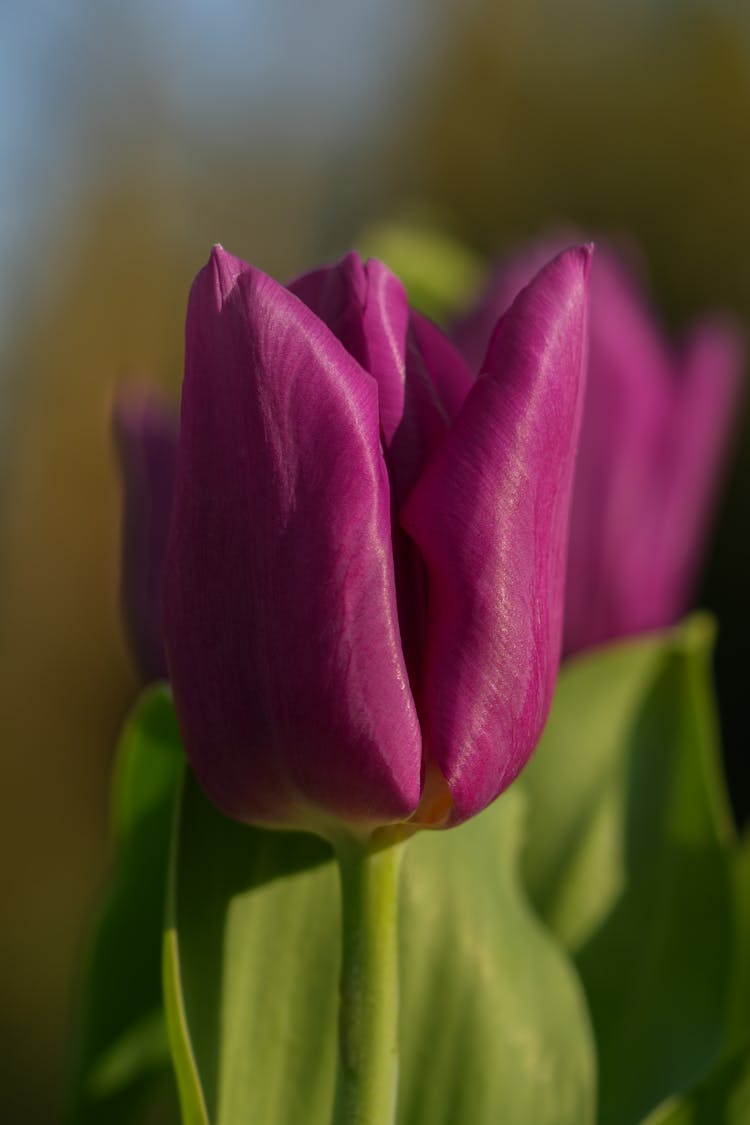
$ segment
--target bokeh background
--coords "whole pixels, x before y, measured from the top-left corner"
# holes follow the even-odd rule
[[[338,0],[130,0],[6,0],[0,7],[0,647],[2,923],[0,933],[0,1121],[26,1123],[57,1121],[74,985],[88,917],[106,872],[108,778],[116,732],[136,688],[117,615],[118,487],[108,423],[112,388],[134,373],[177,394],[181,372],[183,316],[188,285],[215,240],[282,278],[348,247],[366,225],[391,217],[435,223],[485,254],[560,223],[636,237],[649,263],[653,295],[672,331],[705,306],[725,306],[750,322],[750,7],[742,0],[368,0],[353,4]],[[750,804],[747,713],[750,616],[750,437],[745,413],[699,602],[719,615],[718,681],[733,800],[741,818]]]

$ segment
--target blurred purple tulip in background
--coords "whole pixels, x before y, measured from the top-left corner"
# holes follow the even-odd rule
[[[145,683],[167,678],[167,670],[162,631],[161,592],[164,562],[173,497],[178,425],[176,411],[155,392],[134,386],[121,393],[115,403],[114,422],[115,437],[122,470],[124,498],[122,537],[123,556],[121,598],[125,626],[141,680]]]
[[[589,373],[572,503],[564,630],[564,653],[571,654],[614,639],[670,625],[688,609],[694,590],[738,395],[744,356],[743,340],[737,326],[720,316],[706,316],[694,324],[679,348],[669,345],[630,269],[613,248],[599,243],[591,271]],[[472,368],[477,368],[496,321],[543,261],[566,244],[557,239],[531,247],[499,267],[479,302],[454,328],[453,337]]]

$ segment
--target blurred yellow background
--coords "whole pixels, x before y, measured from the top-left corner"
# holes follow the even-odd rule
[[[4,907],[0,939],[0,1121],[31,1123],[57,1120],[75,974],[85,938],[85,924],[109,862],[106,828],[108,776],[118,726],[137,689],[117,618],[119,497],[109,423],[112,390],[119,380],[137,374],[178,393],[187,287],[215,241],[282,278],[345,249],[367,223],[387,216],[425,216],[486,254],[559,222],[636,237],[650,263],[654,294],[674,330],[704,306],[726,306],[750,324],[750,8],[739,0],[566,0],[404,0],[351,6],[341,0],[134,2],[126,6],[12,0],[4,6],[0,42],[0,226],[2,402],[0,417],[0,713],[2,720]],[[701,601],[719,612],[721,702],[737,808],[750,805],[745,709],[750,621],[750,441],[744,425]]]

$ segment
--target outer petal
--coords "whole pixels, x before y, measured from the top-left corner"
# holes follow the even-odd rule
[[[586,279],[591,249],[583,247],[558,256],[520,295],[496,329],[482,372],[440,450],[416,486],[403,512],[402,522],[419,545],[428,565],[430,632],[425,687],[428,753],[441,768],[452,795],[454,824],[478,812],[506,788],[530,756],[545,722],[555,682],[559,657],[568,512],[585,364]]]
[[[126,629],[143,683],[166,678],[167,668],[162,635],[161,588],[173,496],[178,427],[176,411],[154,393],[145,393],[133,389],[117,398],[114,415],[114,431],[122,469],[124,492],[122,551],[121,598]]]
[[[165,582],[165,633],[176,706],[190,761],[215,803],[240,820],[309,826],[332,816],[373,825],[408,816],[420,797],[421,740],[399,640],[390,541],[389,488],[379,443],[376,385],[324,325],[298,299],[264,275],[218,249],[194,283],[188,311],[186,363],[175,506]]]

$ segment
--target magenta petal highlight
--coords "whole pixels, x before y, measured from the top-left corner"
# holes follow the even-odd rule
[[[507,787],[528,759],[544,726],[555,683],[560,652],[568,515],[585,368],[587,276],[591,250],[586,247],[566,252],[549,264],[519,296],[497,326],[480,376],[438,452],[415,487],[403,511],[402,523],[421,548],[429,573],[429,632],[425,684],[426,752],[441,769],[453,797],[453,824],[478,812]]]
[[[545,265],[564,250],[580,243],[582,239],[571,231],[559,230],[519,248],[495,268],[480,297],[452,326],[450,336],[472,371],[478,372],[499,317],[506,312],[521,289],[527,286]]]
[[[421,738],[400,644],[392,563],[389,485],[380,447],[377,384],[302,301],[261,273],[218,249],[194,283],[188,312],[186,362],[176,496],[165,583],[165,631],[175,702],[191,765],[220,809],[242,820],[308,826],[334,818],[370,825],[401,819],[414,810],[420,794]]]

